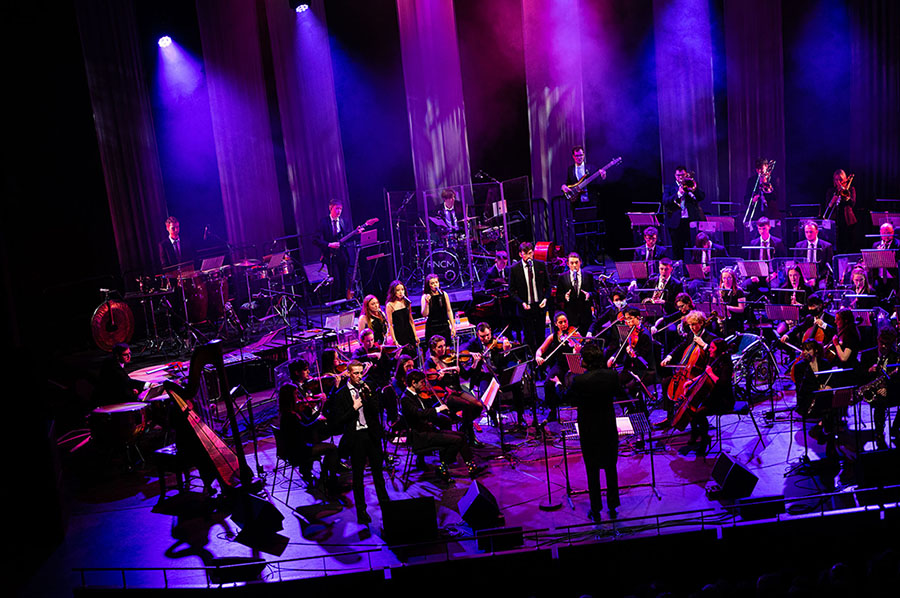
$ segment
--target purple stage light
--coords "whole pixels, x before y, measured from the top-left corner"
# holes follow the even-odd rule
[[[310,5],[306,4],[301,4],[297,6],[296,11],[299,14],[304,12],[308,10]]]
[[[168,36],[162,36],[164,37],[159,38],[158,43],[159,47],[162,48],[166,48],[172,45],[172,39]]]

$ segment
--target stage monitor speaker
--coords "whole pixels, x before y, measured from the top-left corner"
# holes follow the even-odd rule
[[[869,451],[860,453],[858,457],[858,488],[877,488],[900,484],[900,450],[896,449]]]
[[[474,530],[479,530],[497,527],[503,525],[498,504],[494,496],[481,483],[474,481],[458,504],[458,509],[461,516]]]
[[[383,538],[387,544],[392,545],[412,544],[420,542],[426,542],[437,539],[438,535],[437,519],[435,501],[432,496],[400,500],[393,500],[382,503],[381,507],[383,523]]]
[[[720,498],[734,499],[747,497],[751,495],[757,483],[759,478],[739,463],[733,460],[726,453],[720,453],[714,465],[712,472],[713,479],[720,487],[718,494]]]
[[[253,494],[248,494],[239,497],[235,500],[231,520],[242,529],[242,531],[252,535],[260,535],[273,534],[283,529],[283,521],[284,517],[281,513],[272,503],[261,497]]]

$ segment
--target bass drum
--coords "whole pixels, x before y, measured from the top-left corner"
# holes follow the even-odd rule
[[[461,282],[461,274],[460,263],[455,253],[444,249],[431,252],[427,261],[427,270],[426,274],[431,273],[435,274],[440,278],[442,286],[450,287]]]
[[[133,335],[134,329],[134,317],[131,309],[126,303],[115,300],[107,300],[96,308],[91,319],[91,326],[93,338],[98,347],[105,351],[111,351],[114,345],[125,342],[129,342]]]
[[[562,253],[561,246],[548,242],[537,242],[534,246],[534,259],[538,261],[547,263],[559,257]]]

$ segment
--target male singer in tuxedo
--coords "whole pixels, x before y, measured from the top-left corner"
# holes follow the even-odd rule
[[[331,296],[335,299],[343,299],[346,295],[351,281],[348,280],[348,271],[350,258],[347,246],[339,242],[341,238],[347,235],[353,230],[351,225],[342,216],[342,202],[337,199],[331,199],[328,206],[329,214],[320,221],[314,243],[322,253],[321,261],[327,265],[329,274],[333,279]]]
[[[366,510],[364,476],[367,459],[372,472],[373,482],[380,505],[389,500],[382,469],[383,457],[382,443],[383,431],[380,419],[380,405],[376,394],[369,389],[363,381],[364,364],[355,360],[348,365],[349,377],[347,383],[334,393],[333,399],[333,424],[343,430],[339,448],[342,455],[349,454],[351,462],[354,500],[359,524],[370,524],[371,519]]]
[[[594,165],[585,162],[585,151],[583,146],[578,145],[573,148],[572,152],[573,164],[568,168],[566,182],[561,188],[564,193],[570,191],[570,186],[575,185],[578,181],[584,177],[597,172],[598,168]],[[579,196],[574,200],[576,204],[585,204],[590,203],[590,197],[591,193],[588,188],[584,188]],[[602,180],[606,178],[606,172],[601,172],[599,176]],[[589,187],[596,183],[592,183]]]
[[[180,224],[177,218],[170,216],[165,220],[165,226],[168,233],[167,238],[159,243],[159,260],[163,271],[183,262],[191,261],[192,257],[192,253],[189,247],[180,236]]]
[[[654,262],[664,257],[672,257],[668,247],[658,245],[658,231],[656,227],[652,226],[648,226],[643,232],[644,244],[638,247],[634,251],[634,261],[641,261]]]
[[[809,220],[804,226],[805,240],[801,240],[795,245],[794,258],[800,261],[805,261],[817,264],[817,276],[815,280],[809,279],[807,283],[814,288],[818,288],[819,283],[825,280],[827,275],[831,270],[834,254],[832,245],[823,239],[818,238],[819,229],[817,224]]]
[[[528,242],[523,242],[519,248],[520,262],[512,266],[510,273],[510,293],[515,301],[523,324],[525,341],[534,352],[544,340],[546,311],[549,293],[549,281],[545,264],[534,261],[534,246]]]
[[[667,185],[664,190],[663,201],[663,206],[665,210],[665,223],[671,237],[674,257],[679,260],[683,259],[684,249],[688,244],[690,233],[690,223],[705,220],[701,204],[706,194],[700,189],[693,176],[687,170],[685,166],[678,166],[675,171],[675,185]]]
[[[557,281],[556,292],[557,301],[561,301],[563,305],[562,309],[568,316],[571,324],[576,327],[581,334],[586,334],[593,320],[592,307],[595,297],[594,279],[592,275],[583,271],[581,259],[577,253],[572,252],[567,257],[568,270],[560,274]]]

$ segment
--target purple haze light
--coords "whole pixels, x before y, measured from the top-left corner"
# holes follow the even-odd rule
[[[172,45],[172,41],[171,37],[167,36],[162,36],[164,37],[159,38],[158,43],[159,47],[162,48],[166,48]]]

